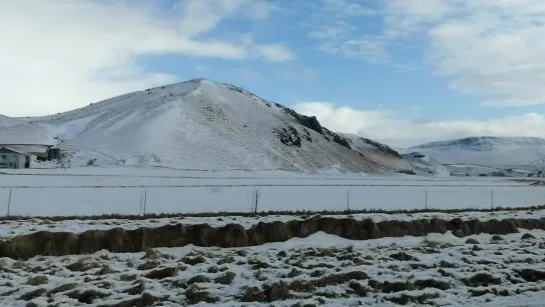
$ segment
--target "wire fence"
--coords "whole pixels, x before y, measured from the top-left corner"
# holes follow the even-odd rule
[[[106,188],[8,188],[0,189],[0,209],[3,215],[34,216],[99,215],[106,214],[119,214],[134,215],[150,213],[259,212],[266,211],[333,211],[356,210],[468,209],[485,209],[489,208],[535,206],[545,204],[545,188],[521,186],[478,187],[454,186],[328,186],[297,186],[235,187],[213,186],[211,187],[169,187],[125,188],[112,187]]]

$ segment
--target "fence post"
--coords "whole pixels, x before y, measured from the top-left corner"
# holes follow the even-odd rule
[[[346,202],[347,210],[349,213],[350,209],[350,190],[347,190],[346,197]]]
[[[10,189],[9,193],[8,202],[7,215],[9,218],[10,214],[11,203],[12,197],[12,189]]]
[[[142,215],[143,211],[143,194],[141,194],[140,197],[140,203],[139,210],[139,214]]]
[[[491,210],[493,210],[494,206],[494,200],[493,195],[494,197],[493,192],[495,191],[491,190],[490,193],[490,202]]]
[[[425,210],[428,210],[428,192],[426,189],[425,194]]]
[[[144,217],[146,213],[147,201],[147,190],[146,188],[144,195],[144,199],[143,212]]]

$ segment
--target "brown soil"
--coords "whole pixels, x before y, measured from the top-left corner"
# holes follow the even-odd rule
[[[13,238],[0,242],[0,257],[8,257],[16,259],[27,259],[38,255],[53,256],[76,254],[91,254],[104,249],[115,253],[142,252],[157,247],[179,247],[191,244],[204,247],[242,247],[260,245],[272,242],[283,242],[295,237],[306,237],[319,231],[349,239],[363,240],[387,237],[424,236],[430,233],[444,233],[449,230],[460,237],[483,233],[502,235],[518,232],[518,228],[545,230],[545,219],[512,219],[480,221],[476,220],[464,221],[458,218],[450,220],[443,220],[435,218],[406,221],[389,221],[375,222],[370,219],[358,221],[354,219],[315,216],[304,220],[284,222],[276,221],[268,223],[261,222],[249,229],[237,224],[230,224],[216,228],[207,224],[189,225],[167,225],[155,228],[140,228],[132,230],[117,228],[106,230],[91,230],[78,234],[63,232],[41,231]],[[192,263],[189,258],[184,260],[185,263]],[[207,259],[199,259],[199,263]]]

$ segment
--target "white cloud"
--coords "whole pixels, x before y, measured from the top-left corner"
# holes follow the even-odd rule
[[[482,0],[478,1],[468,0],[422,0],[414,1],[392,0],[386,2],[386,18],[389,33],[404,35],[419,33],[428,39],[430,58],[437,74],[450,78],[452,88],[464,93],[481,94],[491,97],[483,104],[492,105],[519,106],[545,104],[545,66],[542,59],[545,52],[545,3],[540,0]]]
[[[338,107],[333,104],[324,102],[300,102],[293,107],[296,111],[309,116],[316,116],[323,125],[333,131],[359,135],[380,141],[392,146],[407,147],[433,141],[473,136],[532,136],[545,137],[545,116],[533,113],[508,117],[486,120],[420,121],[404,120],[396,119],[397,112],[393,110],[382,109],[370,110],[359,110],[348,107]]]
[[[83,0],[78,1],[64,0],[50,1],[32,0],[0,1],[0,36],[2,40],[0,51],[0,89],[2,96],[0,103],[0,113],[14,116],[35,115],[66,110],[130,91],[175,81],[177,77],[150,70],[139,62],[141,56],[169,54],[236,60],[258,58],[270,61],[285,61],[295,58],[290,50],[280,44],[262,44],[251,42],[221,40],[210,35],[225,19],[249,17],[256,19],[265,18],[274,8],[265,1],[255,0],[191,0],[179,1],[171,11],[158,6],[158,1],[105,1]]]
[[[403,36],[407,34],[411,34],[420,30],[425,30],[424,26],[442,19],[445,15],[453,10],[450,0],[414,0],[410,1],[398,0],[389,0],[384,2],[383,18],[386,24],[385,36],[392,37]]]
[[[348,0],[322,0],[312,9],[318,12],[314,14],[315,20],[310,24],[311,28],[307,34],[310,38],[319,40],[322,42],[318,45],[318,49],[332,55],[363,60],[374,63],[384,63],[389,62],[389,58],[384,39],[381,35],[364,35],[363,31],[358,27],[362,22],[363,18],[378,14],[376,10],[360,4],[364,2]]]
[[[347,37],[349,30],[352,27],[345,22],[339,21],[335,24],[321,25],[309,31],[308,34],[310,37],[319,39],[328,40],[333,40]]]
[[[282,11],[282,9],[269,1],[250,1],[243,11],[243,16],[248,16],[255,19],[262,19],[267,18],[270,13],[277,11]]]
[[[335,14],[336,16],[357,17],[376,14],[375,10],[365,7],[356,2],[348,0],[321,0],[321,5],[327,12],[331,14]]]
[[[384,63],[394,67],[403,67],[406,60],[405,55],[395,58],[392,54],[400,54],[398,48],[411,43],[423,48],[436,76],[447,78],[451,88],[462,93],[477,94],[487,97],[483,105],[521,106],[545,104],[545,65],[542,58],[545,53],[545,2],[540,0],[382,0],[377,8],[383,22],[383,27],[369,27],[366,22],[348,22],[353,20],[349,14],[338,14],[325,18],[319,18],[314,28],[308,33],[310,37],[320,40],[319,47],[322,51],[338,56],[356,58],[373,63]],[[335,0],[324,1],[323,12],[331,12],[343,8],[349,8],[350,3],[357,5],[361,1]],[[342,24],[351,24],[350,29]]]
[[[335,42],[328,42],[319,46],[319,49],[328,53],[348,58],[352,58],[364,60],[371,63],[386,63],[390,62],[390,57],[386,48],[386,41],[381,37],[362,37],[355,39],[351,39]]]
[[[257,48],[261,56],[270,61],[276,62],[280,62],[289,61],[294,59],[294,55],[289,49],[284,46],[280,44],[269,44],[265,45],[262,45]]]

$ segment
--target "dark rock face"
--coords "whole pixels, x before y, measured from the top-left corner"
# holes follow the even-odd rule
[[[321,125],[315,116],[308,116],[302,115],[291,109],[281,105],[276,105],[282,108],[284,112],[290,115],[296,119],[301,125],[313,130],[321,134],[323,134],[322,127]]]
[[[458,238],[475,234],[486,233],[500,235],[518,232],[518,228],[545,230],[545,219],[513,219],[481,221],[477,220],[464,221],[460,219],[442,220],[437,218],[406,221],[389,221],[375,222],[369,219],[363,220],[315,216],[308,219],[284,222],[259,223],[248,230],[237,224],[229,224],[222,227],[215,228],[207,224],[189,225],[178,224],[152,228],[140,228],[132,230],[117,228],[106,230],[91,230],[78,234],[63,232],[52,232],[42,231],[9,239],[5,241],[0,241],[0,257],[8,257],[16,259],[27,259],[38,255],[53,256],[76,254],[90,254],[105,249],[114,253],[139,252],[158,247],[178,247],[193,244],[199,246],[236,247],[253,246],[273,242],[283,242],[294,237],[306,237],[319,231],[350,239],[363,240],[387,237],[424,236],[430,233],[444,233],[451,230]]]
[[[306,116],[298,113],[294,110],[283,105],[278,103],[274,103],[276,107],[280,108],[284,112],[290,115],[294,118],[303,126],[313,130],[323,135],[322,127],[321,125],[315,116]],[[229,84],[224,84],[231,90],[242,94],[249,95],[256,97],[255,95],[239,87]],[[264,100],[265,104],[270,107],[272,102]]]
[[[335,133],[324,127],[322,128],[323,134],[325,139],[329,141],[334,140],[332,141],[348,149],[352,150],[351,141]],[[361,156],[361,153],[357,151],[354,151],[360,154]]]
[[[388,146],[369,139],[361,137],[358,138],[365,143],[366,143],[373,146],[378,150],[384,153],[398,158],[403,159],[403,158],[399,153]],[[420,158],[424,157],[422,154]]]
[[[287,146],[296,147],[301,147],[301,141],[302,141],[301,137],[298,132],[294,127],[289,126],[286,130],[286,128],[277,129],[273,131],[277,134],[277,135],[281,143],[282,143]]]
[[[333,140],[335,142],[349,149],[351,149],[351,147],[349,141],[345,138],[341,137],[338,135],[334,135]]]

